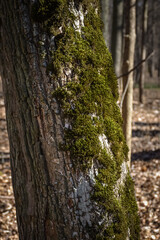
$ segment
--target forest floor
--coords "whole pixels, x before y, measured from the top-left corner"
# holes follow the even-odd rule
[[[135,189],[139,210],[140,219],[141,223],[141,240],[160,240],[160,89],[156,90],[146,90],[145,99],[145,104],[139,105],[137,101],[134,102],[132,138],[132,158],[131,173],[135,183]],[[135,92],[135,99],[137,100],[137,95]]]
[[[160,90],[145,90],[145,104],[141,105],[138,104],[136,90],[134,94],[134,101],[132,145],[132,162],[131,173],[135,183],[135,191],[138,204],[141,224],[141,240],[160,240],[160,163],[160,94]],[[0,94],[0,240],[18,239],[16,220],[16,213],[12,187],[11,182],[11,175],[9,159],[9,147],[6,126],[4,106],[4,102],[2,97]]]

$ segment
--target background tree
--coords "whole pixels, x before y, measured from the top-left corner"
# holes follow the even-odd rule
[[[127,149],[121,126],[122,121],[117,103],[118,96],[117,81],[113,69],[112,59],[106,47],[102,34],[99,7],[98,1],[91,0],[71,1],[50,0],[46,1],[29,1],[13,0],[8,2],[0,0],[1,28],[1,47],[0,62],[4,91],[9,138],[10,142],[12,175],[17,213],[17,219],[20,239],[53,239],[58,240],[69,239],[115,239],[120,240],[139,239],[139,222],[137,214],[137,206],[135,200],[133,183],[126,164],[127,156]]]
[[[130,166],[131,152],[131,147],[132,127],[132,112],[133,92],[133,72],[130,72],[132,73],[126,75],[125,73],[129,72],[134,66],[134,59],[135,39],[135,20],[136,22],[135,7],[136,1],[134,0],[126,0],[125,3],[124,7],[125,21],[124,44],[123,63],[122,70],[122,74],[124,74],[123,79],[123,91],[122,98],[124,95],[124,99],[122,99],[123,103],[122,104],[123,127],[123,129],[127,144],[129,148],[128,159],[129,157],[129,164]]]
[[[143,0],[142,7],[142,17],[141,24],[142,22],[141,31],[141,61],[146,58],[146,49],[145,45],[147,28],[147,0]],[[142,103],[143,103],[144,93],[144,78],[143,69],[143,65],[142,63],[140,67],[140,71],[139,88],[139,102]]]
[[[141,78],[143,83],[141,85],[145,87],[143,88],[150,87],[159,87],[160,83],[158,74],[159,70],[159,50],[160,48],[158,38],[159,40],[159,31],[160,21],[159,16],[160,2],[157,0],[153,1],[149,0],[145,1],[143,0],[139,0],[138,2],[137,0],[136,13],[136,34],[135,57],[135,66],[142,61],[142,59],[148,58],[147,59],[144,64],[138,66],[140,66],[140,67],[136,69],[134,77],[135,81],[135,84],[138,84],[140,87]],[[142,95],[141,92],[142,92],[140,89],[140,95]],[[139,96],[140,100],[141,102],[141,96]],[[147,57],[151,55],[151,57],[147,58]]]
[[[114,3],[113,5],[113,0],[101,0],[101,5],[102,13],[101,11],[102,19],[104,24],[103,29],[103,35],[107,46],[110,51],[111,51],[112,41],[112,35],[113,19],[114,21],[113,16],[113,7]]]
[[[112,54],[114,63],[114,68],[117,75],[119,76],[121,73],[122,48],[122,44],[123,36],[122,38],[123,32],[123,0],[113,0],[115,1],[107,0],[101,0],[102,15],[103,25],[104,23],[103,32],[104,38],[107,46]]]
[[[123,44],[123,19],[124,21],[123,17],[124,1],[122,0],[114,0],[113,2],[114,4],[113,19],[112,36],[112,40],[111,51],[113,58],[114,64],[114,68],[117,75],[118,77],[121,73],[122,69],[122,62]]]

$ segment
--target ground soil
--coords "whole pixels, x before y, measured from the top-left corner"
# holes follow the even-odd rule
[[[133,117],[132,150],[132,160],[131,173],[135,183],[135,191],[138,205],[141,224],[141,240],[160,240],[160,163],[160,94],[160,90],[157,89],[153,90],[145,90],[145,103],[140,105],[137,100],[138,99],[137,90],[134,91],[134,100],[133,104],[134,108]],[[12,187],[11,182],[11,175],[9,159],[9,148],[5,117],[4,104],[2,96],[0,94],[0,239],[18,239],[16,220],[16,213]]]

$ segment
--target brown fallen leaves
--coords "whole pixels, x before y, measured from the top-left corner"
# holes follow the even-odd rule
[[[15,203],[13,195],[13,191],[12,187],[11,178],[10,166],[9,162],[7,163],[0,164],[0,239],[18,239],[17,229],[16,216]]]
[[[131,170],[132,176],[135,182],[135,191],[137,199],[138,204],[141,223],[141,240],[160,240],[160,99],[154,99],[150,99],[149,93],[146,97],[146,104],[142,105],[134,104],[133,125],[132,150],[132,166]],[[159,91],[159,98],[160,98],[160,89]]]
[[[4,101],[4,100],[0,91],[0,240],[5,239],[5,240],[14,239],[18,239],[17,229],[16,214],[15,203],[13,194],[12,183],[11,178],[10,163],[5,161],[9,159],[9,147],[8,136],[7,132],[5,116]]]
[[[138,204],[141,223],[141,240],[145,239],[149,240],[154,239],[159,240],[160,238],[160,169],[159,160],[153,159],[155,160],[153,160],[149,162],[140,161],[138,162],[134,162],[132,166],[132,175],[134,179],[135,183],[135,190]]]

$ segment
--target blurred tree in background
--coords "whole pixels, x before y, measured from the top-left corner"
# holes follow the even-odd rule
[[[112,1],[106,0],[102,0],[102,17],[104,24],[104,36],[111,52],[113,56],[115,71],[119,79],[120,107],[122,111],[124,122],[124,133],[126,137],[127,143],[131,151],[131,128],[133,89],[134,86],[139,88],[139,102],[143,104],[144,92],[144,88],[149,87],[160,87],[160,41],[159,43],[160,35],[160,16],[159,18],[160,1],[144,0],[131,1],[116,0]],[[113,18],[109,20],[110,27],[108,24],[106,14],[108,11],[109,7],[111,7],[110,15],[109,16]],[[136,39],[134,34],[129,35],[132,28],[136,33]],[[135,10],[134,17],[129,14]],[[128,36],[128,44],[126,41]],[[129,160],[130,158],[130,151],[129,153]]]

